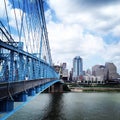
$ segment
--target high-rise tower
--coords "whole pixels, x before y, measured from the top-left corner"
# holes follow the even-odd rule
[[[79,77],[83,75],[83,65],[82,58],[80,56],[76,56],[73,60],[73,78],[74,80],[78,80]]]

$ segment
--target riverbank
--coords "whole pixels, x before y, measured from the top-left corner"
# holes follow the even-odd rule
[[[92,92],[90,91],[97,92],[120,92],[120,88],[114,88],[100,87],[70,87],[71,92]]]

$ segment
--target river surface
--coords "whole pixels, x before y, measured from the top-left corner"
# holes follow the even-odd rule
[[[25,106],[21,109],[15,113],[15,114],[8,118],[8,120],[120,120],[120,93],[96,93],[93,92],[89,93],[72,93],[54,94],[47,94],[45,93],[41,94],[34,99],[34,100],[30,102]]]

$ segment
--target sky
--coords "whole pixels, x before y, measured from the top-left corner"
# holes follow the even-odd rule
[[[83,60],[83,66],[84,70],[91,69],[91,67],[97,64],[105,65],[105,62],[112,62],[117,66],[117,70],[120,74],[120,13],[120,0],[45,0],[46,2],[44,3],[46,7],[45,12],[47,27],[50,45],[53,62],[55,64],[59,64],[66,61],[69,71],[72,67],[73,63],[73,58],[76,56],[80,56]]]
[[[120,0],[44,0],[45,12],[46,21],[49,40],[51,51],[52,59],[54,64],[59,64],[65,62],[67,63],[67,66],[69,70],[72,68],[73,64],[73,58],[76,56],[80,56],[83,60],[83,66],[84,70],[91,69],[91,67],[97,64],[105,65],[105,62],[112,62],[117,66],[117,70],[120,74],[120,13]],[[15,23],[14,9],[11,4],[11,0],[5,0],[7,6],[9,19],[9,23],[12,28],[16,28]],[[0,20],[4,20],[5,16],[4,0],[2,0],[0,6]],[[16,6],[15,11],[16,9],[17,19],[20,26],[20,19],[21,21],[20,13],[21,11],[21,15],[24,11],[23,11]],[[14,31],[13,37],[16,39],[16,34]],[[30,0],[30,2],[34,3],[34,0]]]
[[[0,4],[0,24],[2,21],[2,23],[7,30],[10,35],[11,35],[15,42],[23,42],[24,44],[23,49],[28,52],[33,53],[35,53],[39,58],[39,55],[41,55],[40,58],[45,59],[46,57],[46,62],[49,63],[51,62],[48,55],[49,54],[47,48],[45,41],[45,39],[41,36],[43,36],[41,30],[42,32],[42,24],[41,26],[40,21],[39,18],[41,17],[37,15],[39,14],[38,9],[39,5],[36,5],[36,2],[38,2],[38,0],[2,0]],[[7,41],[7,39],[3,38],[1,34],[0,35],[0,39],[4,40],[2,41]],[[36,54],[38,53],[43,53],[41,54]],[[0,26],[1,28],[1,23]],[[41,48],[39,47],[42,46]]]

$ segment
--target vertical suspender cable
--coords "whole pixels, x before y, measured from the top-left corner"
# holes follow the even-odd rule
[[[26,0],[22,0],[24,1],[23,2],[25,12],[25,18],[26,30],[25,32],[27,35],[27,41],[26,41],[28,45],[29,41],[28,40],[30,40],[30,36],[28,27],[27,16],[27,4]],[[28,50],[29,46],[27,46],[27,52],[29,52],[29,48]],[[31,42],[30,45],[31,47]],[[25,1],[25,4],[24,2]]]
[[[26,16],[26,23],[28,28],[27,29],[28,29],[28,33],[27,34],[28,34],[28,40],[29,40],[28,42],[30,42],[30,46],[29,49],[31,49],[31,52],[33,52],[32,45],[31,45],[31,36],[30,36],[30,30],[29,27],[30,27],[30,25],[28,25],[28,20],[27,20],[27,16]],[[28,15],[28,19],[30,19],[29,16],[30,13],[29,13],[30,11],[28,6],[30,6],[28,5],[28,0],[26,1],[26,9],[27,11],[26,11]],[[30,21],[29,21],[30,22]],[[29,24],[30,24],[30,23]]]
[[[23,8],[21,8],[20,3],[20,1],[18,0],[19,8],[23,10],[22,14],[22,16],[20,11],[21,21],[20,34],[20,40],[22,36],[22,27],[23,29],[23,33],[25,41],[26,51],[28,52],[27,42],[25,33],[25,29],[23,24],[24,16],[25,5],[24,4],[24,0],[23,1]]]
[[[8,11],[7,10],[6,0],[4,0],[5,8],[6,15],[7,19],[8,28],[10,35],[11,33],[11,31],[9,23]]]
[[[33,49],[35,50],[35,35],[34,37],[35,29],[35,23],[34,25],[35,21],[34,20],[36,19],[34,15],[35,14],[37,14],[33,12],[35,12],[35,8],[34,3],[32,3],[33,5],[32,4],[30,11],[31,9],[31,19],[30,17],[31,23],[31,30],[33,43]],[[35,52],[36,51],[34,51],[34,52]]]
[[[19,42],[21,42],[21,39],[19,30],[18,23],[16,15],[15,7],[14,0],[12,0],[14,11],[15,19],[16,23],[17,31],[19,38]]]
[[[40,36],[42,35],[41,26],[40,16],[39,5],[38,0],[36,0],[36,6],[38,18],[38,24],[39,22],[38,26],[39,24],[38,33],[38,45],[39,43],[38,54],[40,51]],[[41,31],[41,35],[40,33]]]
[[[41,59],[42,51],[42,45],[43,33],[43,29],[42,22],[42,18],[40,10],[40,5],[39,0],[36,1],[38,2],[36,2],[39,16],[40,26],[41,34],[40,39],[40,44],[39,42],[40,45],[39,52],[39,56]]]
[[[49,60],[49,63],[51,66],[52,62],[52,61],[50,49],[48,38],[48,35],[46,25],[44,13],[43,2],[44,1],[40,0],[40,8],[42,17],[42,21],[44,26],[42,27],[44,27],[45,39],[47,47],[48,56]]]

